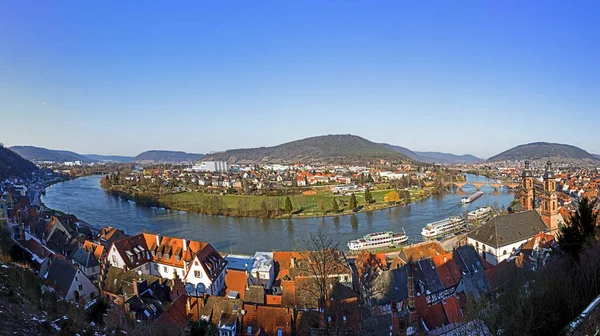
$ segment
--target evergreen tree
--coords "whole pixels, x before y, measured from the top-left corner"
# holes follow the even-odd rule
[[[366,203],[368,204],[372,203],[373,199],[372,195],[369,189],[367,188],[365,191],[365,195],[364,195]]]
[[[338,213],[339,210],[339,206],[335,198],[334,197],[332,204],[332,210],[334,213]]]
[[[292,203],[289,197],[290,196],[286,196],[284,207],[284,209],[288,214],[292,214],[291,213],[293,209]]]
[[[591,201],[584,197],[580,199],[578,209],[572,217],[567,225],[560,228],[559,238],[558,240],[561,250],[571,255],[574,260],[578,260],[580,252],[588,245],[597,238],[596,225],[598,214],[594,212],[594,206],[596,205],[596,201]]]
[[[357,202],[356,197],[354,193],[353,192],[350,198],[349,204],[349,208],[353,210],[357,208]]]

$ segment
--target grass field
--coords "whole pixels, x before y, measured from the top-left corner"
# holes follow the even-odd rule
[[[257,196],[235,195],[211,195],[195,192],[183,192],[183,193],[163,195],[160,199],[161,203],[171,208],[212,214],[214,213],[246,216],[250,213],[257,213],[266,208],[274,211],[284,207],[285,196]],[[311,216],[336,215],[331,211],[334,198],[338,202],[340,215],[354,212],[348,208],[349,196],[334,195],[331,191],[320,191],[314,195],[295,195],[289,196],[293,206],[293,215],[298,217]],[[371,190],[375,202],[370,204],[365,203],[364,192],[356,193],[359,211],[370,211],[392,206],[384,202],[384,195],[393,190]],[[429,195],[430,190],[416,189],[410,189],[411,201],[419,200]]]

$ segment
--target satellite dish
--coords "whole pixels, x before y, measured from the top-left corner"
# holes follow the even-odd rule
[[[142,276],[140,275],[142,275],[142,271],[140,270],[137,271],[138,275]]]
[[[206,290],[206,288],[204,284],[202,283],[198,283],[196,287],[196,291],[199,293],[204,294]]]
[[[190,293],[194,292],[194,285],[191,283],[186,283],[185,288],[185,289],[188,294],[192,294]]]

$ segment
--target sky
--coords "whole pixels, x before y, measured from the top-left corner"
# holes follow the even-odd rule
[[[538,141],[566,143],[600,154],[600,26],[598,1],[232,1],[21,1],[0,1],[0,141],[7,145],[31,145],[86,153],[132,155],[154,148],[201,153],[230,149],[274,145],[311,136],[330,134],[355,134],[376,142],[386,142],[419,151],[437,151],[488,157],[520,144]]]

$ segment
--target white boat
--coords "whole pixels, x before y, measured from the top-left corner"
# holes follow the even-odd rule
[[[455,232],[457,228],[458,229],[464,224],[464,220],[459,217],[451,217],[439,221],[427,224],[422,230],[422,236],[426,238],[434,238],[442,236],[446,234]]]
[[[479,191],[476,192],[467,197],[463,197],[461,200],[461,203],[466,204],[464,203],[469,203],[475,200],[483,195],[483,192]]]
[[[489,216],[493,211],[493,209],[489,206],[485,207],[479,208],[473,211],[469,212],[467,216],[468,220],[476,220]]]
[[[355,240],[351,240],[347,245],[350,250],[356,250],[371,249],[382,248],[387,247],[406,242],[409,238],[404,231],[400,233],[394,233],[390,231],[386,232],[382,232],[372,233],[366,235],[362,238]]]

